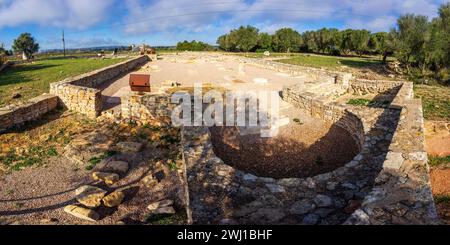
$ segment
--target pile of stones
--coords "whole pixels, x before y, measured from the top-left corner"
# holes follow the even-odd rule
[[[82,186],[75,190],[75,194],[76,204],[69,205],[64,208],[65,212],[76,217],[87,221],[94,222],[104,219],[98,211],[103,207],[110,208],[117,208],[124,202],[127,195],[127,187],[123,187],[115,188],[116,184],[127,175],[131,166],[128,161],[118,160],[113,157],[102,162],[96,165],[92,171],[91,177],[95,184]],[[166,177],[167,173],[161,166],[165,165],[161,160],[154,165],[161,170],[148,175],[140,180],[141,184],[150,189],[157,192],[165,188],[161,183]],[[148,207],[150,218],[176,214],[174,207],[174,201],[170,199],[163,199],[159,201],[151,203]],[[117,143],[114,149],[120,152],[130,154],[134,154],[142,151],[143,147],[142,143],[126,141]]]
[[[100,215],[94,210],[103,204],[105,207],[112,208],[118,207],[124,201],[125,195],[124,190],[116,190],[109,192],[101,188],[89,185],[85,185],[75,190],[75,198],[78,203],[74,205],[69,205],[64,208],[64,211],[76,217],[89,221],[97,221],[100,219]],[[129,168],[128,162],[122,161],[111,161],[105,163],[98,168],[102,171],[93,172],[92,177],[94,181],[104,182],[107,186],[111,186],[120,180],[120,175],[124,175],[128,172]]]

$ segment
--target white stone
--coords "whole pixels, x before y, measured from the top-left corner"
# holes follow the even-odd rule
[[[286,191],[285,188],[277,184],[271,184],[267,183],[269,184],[265,184],[268,189],[273,193],[282,193]]]
[[[386,159],[383,164],[383,168],[386,169],[399,170],[403,164],[404,163],[404,159],[402,155],[402,153],[394,152],[389,152],[386,157]]]
[[[245,181],[249,181],[253,182],[257,180],[258,178],[258,177],[251,174],[246,174],[243,176],[243,180]]]
[[[157,202],[153,203],[148,206],[148,208],[150,211],[154,211],[158,209],[159,208],[168,207],[173,205],[175,203],[171,200],[167,199],[168,200],[164,200]]]

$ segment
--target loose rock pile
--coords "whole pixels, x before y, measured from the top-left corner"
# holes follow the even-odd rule
[[[95,186],[85,185],[75,190],[75,198],[79,204],[66,206],[64,211],[76,217],[89,221],[97,221],[102,217],[93,209],[98,208],[103,204],[105,207],[112,208],[117,207],[124,201],[125,193],[121,190],[115,190],[111,192]],[[93,180],[103,182],[109,186],[114,184],[120,180],[119,174],[123,176],[129,171],[129,163],[122,161],[107,161],[97,168],[102,172],[96,171],[92,173]]]

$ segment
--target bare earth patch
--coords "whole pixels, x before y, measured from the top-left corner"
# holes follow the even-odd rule
[[[251,173],[261,177],[283,178],[292,177],[300,178],[312,176],[332,171],[342,166],[353,159],[358,153],[358,147],[353,139],[347,131],[335,125],[327,125],[316,120],[307,121],[303,121],[299,119],[284,127],[280,128],[279,135],[273,138],[262,138],[258,135],[240,135],[240,129],[233,127],[219,127],[211,128],[212,141],[216,155],[221,158],[224,162],[245,172]]]

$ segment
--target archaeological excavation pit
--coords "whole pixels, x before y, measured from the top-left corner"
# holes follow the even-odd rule
[[[215,154],[227,164],[241,171],[262,177],[268,177],[277,179],[284,178],[301,178],[310,177],[329,172],[343,166],[354,158],[360,152],[360,146],[348,131],[340,126],[304,116],[300,119],[296,118],[287,125],[279,128],[279,132],[277,136],[269,138],[263,138],[260,134],[252,132],[248,128],[238,127],[214,127],[210,128],[212,144]]]

